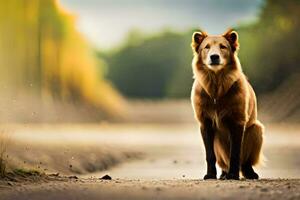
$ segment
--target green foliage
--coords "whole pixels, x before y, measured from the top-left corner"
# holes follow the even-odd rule
[[[142,40],[140,35],[139,39],[131,38],[136,35],[131,33],[129,36],[128,43],[120,50],[106,57],[109,68],[108,74],[108,78],[113,81],[117,88],[129,97],[152,98],[171,96],[181,97],[187,95],[186,91],[181,89],[190,86],[192,82],[191,76],[192,78],[191,68],[189,63],[192,58],[192,53],[190,47],[186,44],[190,42],[190,34],[185,35],[174,33],[168,31],[150,38],[143,38]]]
[[[179,34],[168,31],[153,37],[143,37],[141,33],[134,32],[122,48],[117,51],[105,56],[108,64],[108,76],[119,90],[124,94],[130,97],[137,97],[141,98],[148,97],[152,98],[165,97],[175,97],[180,98],[189,96],[192,82],[192,73],[191,69],[192,53],[190,46],[192,32]],[[259,16],[256,22],[250,24],[246,24],[235,27],[239,34],[241,47],[239,55],[243,68],[258,93],[264,93],[269,92],[276,88],[292,74],[299,72],[300,54],[299,48],[300,44],[300,11],[300,0],[267,0],[263,5]]]
[[[261,93],[268,92],[278,87],[284,80],[288,79],[291,75],[299,72],[300,54],[299,48],[300,44],[300,37],[299,33],[300,21],[300,0],[289,0],[285,1],[275,0],[267,0],[262,9],[258,22],[249,26],[238,27],[237,29],[240,34],[240,40],[241,46],[240,57],[243,67],[252,81],[256,89]]]
[[[31,169],[17,168],[16,170],[15,168],[12,172],[13,174],[25,177],[30,176],[41,176],[42,174],[41,172],[37,170]]]

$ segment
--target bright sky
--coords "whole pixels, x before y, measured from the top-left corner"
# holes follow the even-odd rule
[[[68,10],[78,16],[78,28],[88,39],[96,47],[108,49],[116,46],[122,42],[128,32],[133,28],[137,28],[146,33],[153,33],[158,32],[162,29],[167,27],[179,31],[183,31],[192,28],[200,27],[209,33],[214,34],[218,34],[224,32],[228,27],[233,26],[245,21],[254,20],[259,12],[262,0],[60,0],[63,6]]]

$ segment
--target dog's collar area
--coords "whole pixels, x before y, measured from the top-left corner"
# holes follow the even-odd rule
[[[213,103],[216,104],[217,104],[217,102],[216,98],[213,98]]]

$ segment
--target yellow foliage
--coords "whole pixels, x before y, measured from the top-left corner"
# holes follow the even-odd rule
[[[38,94],[43,101],[47,101],[47,99],[58,99],[65,102],[73,102],[80,103],[97,108],[105,114],[111,116],[121,115],[124,111],[125,103],[123,99],[102,76],[98,61],[87,43],[79,32],[75,29],[75,17],[63,9],[57,0],[0,0],[0,84],[8,88],[9,91],[17,92],[20,91],[29,91]]]

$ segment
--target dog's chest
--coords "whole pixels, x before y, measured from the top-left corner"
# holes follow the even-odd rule
[[[238,82],[234,82],[231,86],[227,91],[226,93],[223,93],[223,95],[219,96],[212,92],[206,92],[206,90],[202,87],[198,94],[199,96],[200,109],[205,116],[210,118],[214,123],[216,125],[219,127],[226,116],[230,115],[233,109],[236,110],[239,105],[240,100],[239,99],[240,94],[239,96],[240,87]],[[220,86],[218,87],[216,86],[214,87],[218,88],[210,91],[216,91],[223,87]]]
[[[221,108],[220,106],[219,108],[218,101],[216,99],[212,99],[211,106],[207,107],[206,111],[210,119],[212,119],[212,120],[217,127],[219,127],[222,121],[222,118],[225,116],[226,110]]]
[[[208,96],[205,96],[201,98],[201,104],[200,106],[204,115],[211,119],[216,127],[221,128],[222,126],[222,122],[224,118],[228,113],[228,106],[225,99],[220,99],[212,98]]]

